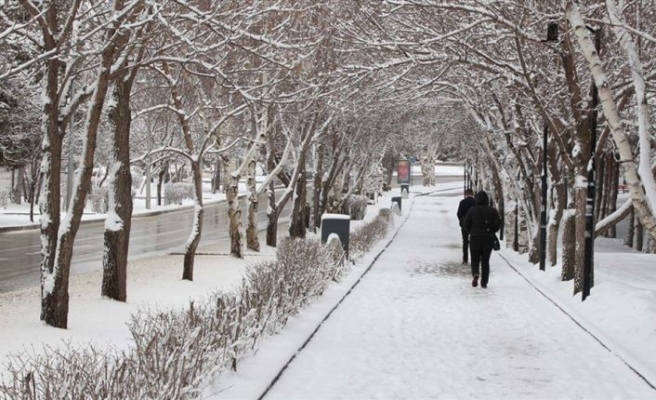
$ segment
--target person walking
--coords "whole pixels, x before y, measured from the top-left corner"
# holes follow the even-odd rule
[[[465,266],[468,262],[469,246],[469,233],[465,230],[463,225],[465,217],[470,208],[475,205],[474,194],[472,189],[466,189],[464,193],[465,197],[464,199],[460,201],[459,206],[457,212],[457,217],[459,221],[459,225],[461,229],[462,239],[463,263]]]
[[[485,191],[478,191],[474,197],[475,205],[469,209],[465,217],[464,224],[464,229],[469,233],[470,239],[472,282],[473,287],[478,286],[479,274],[479,266],[482,272],[481,281],[481,288],[487,288],[489,277],[490,268],[489,261],[493,247],[490,237],[501,228],[501,220],[497,210],[489,205],[489,197]]]

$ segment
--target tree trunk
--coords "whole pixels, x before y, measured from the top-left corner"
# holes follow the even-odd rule
[[[32,172],[32,179],[30,182],[30,222],[34,222],[34,208],[35,204],[39,201],[41,185],[42,177],[41,173],[34,174],[36,173]],[[34,170],[39,170],[38,165],[35,169],[34,163],[31,168]]]
[[[562,267],[561,280],[564,281],[574,280],[576,259],[576,210],[572,208],[569,208],[564,211],[563,221],[562,246]]]
[[[574,295],[575,295],[583,290],[584,266],[585,242],[586,227],[585,220],[586,209],[587,187],[576,186],[574,189],[575,191],[575,197],[576,215],[575,219],[576,223],[575,234],[576,251],[575,255],[574,276]],[[577,182],[587,182],[587,172],[584,170],[579,172],[586,174],[577,177]]]
[[[12,190],[15,204],[21,205],[23,198],[24,177],[25,171],[25,166],[20,164],[16,169],[12,170],[12,175],[15,171],[17,176],[14,187]]]
[[[228,207],[229,233],[231,241],[231,255],[238,258],[243,258],[243,247],[241,229],[241,210],[238,197],[238,188],[239,176],[232,176],[233,163],[228,159],[224,163],[226,179],[230,179],[230,183],[225,186]]]
[[[246,232],[247,249],[259,252],[260,250],[260,245],[258,235],[258,211],[259,203],[257,191],[256,176],[256,160],[250,160],[248,168],[248,174],[247,183],[249,194],[248,220]]]
[[[313,178],[313,197],[312,212],[311,231],[316,232],[320,228],[321,220],[321,211],[320,204],[322,185],[322,179],[324,163],[324,157],[323,144],[320,144],[317,153],[318,153],[317,162]]]
[[[612,161],[610,168],[611,168],[611,180],[609,190],[609,194],[607,204],[607,214],[610,215],[617,210],[617,198],[619,186],[619,164],[615,160],[614,156],[612,154],[608,156]],[[607,237],[612,238],[616,238],[617,234],[616,225],[613,225],[608,232]]]
[[[182,279],[185,280],[193,281],[194,263],[196,251],[202,234],[204,210],[202,192],[202,176],[201,161],[195,161],[191,163],[195,193],[194,221],[192,229],[185,248],[183,271]]]
[[[277,243],[277,228],[278,214],[276,203],[275,190],[275,186],[273,180],[269,185],[267,190],[268,208],[267,217],[266,240],[266,244],[272,247],[276,247]]]
[[[532,236],[528,239],[531,241],[531,245],[529,247],[529,253],[528,258],[530,263],[537,264],[540,262],[540,233],[539,229],[533,229]]]
[[[557,264],[558,256],[558,244],[560,224],[563,218],[564,208],[566,201],[566,190],[563,184],[560,182],[553,186],[555,194],[554,195],[554,201],[552,201],[552,215],[549,219],[548,224],[548,252],[549,262],[551,266],[555,266]]]
[[[61,267],[56,262],[58,235],[61,214],[60,209],[61,157],[62,143],[58,128],[59,104],[53,99],[58,99],[58,72],[61,64],[57,58],[50,58],[46,64],[46,84],[44,88],[44,98],[53,100],[44,103],[43,109],[45,130],[42,145],[42,160],[41,165],[42,177],[42,192],[39,203],[41,216],[41,252],[42,256],[40,265],[41,275],[41,312],[40,319],[49,325],[62,328],[67,328],[68,306],[68,271],[65,266]],[[53,8],[49,13],[55,12]]]
[[[127,298],[126,282],[127,278],[127,263],[133,205],[132,196],[132,179],[130,171],[130,135],[131,117],[130,102],[132,80],[118,79],[114,87],[114,106],[110,107],[109,118],[114,127],[113,149],[114,159],[109,178],[109,212],[105,223],[104,238],[103,271],[101,294],[111,299],[124,302]]]
[[[162,163],[160,171],[158,175],[157,192],[157,205],[160,206],[162,205],[162,187],[166,174],[168,168],[168,164],[166,163]]]
[[[624,245],[633,248],[634,230],[635,218],[635,214],[633,210],[632,210],[629,216],[627,223],[627,229],[626,234],[624,240]]]
[[[215,162],[214,171],[212,179],[212,189],[211,189],[213,194],[220,190],[221,180],[221,175],[220,171],[221,167],[220,157],[217,157],[216,161]]]
[[[289,235],[292,238],[305,238],[306,234],[305,215],[306,209],[307,183],[305,173],[305,168],[304,165],[299,168],[298,174],[299,174],[296,186],[294,189],[295,193],[293,197],[292,211],[290,216]],[[304,157],[298,161],[304,163],[305,161]]]
[[[639,218],[634,218],[633,239],[633,248],[638,251],[642,251],[643,249],[643,227],[641,223],[640,222]]]

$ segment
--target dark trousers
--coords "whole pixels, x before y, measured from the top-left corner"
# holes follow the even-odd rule
[[[492,243],[488,236],[470,236],[471,264],[472,275],[481,275],[481,285],[485,286],[488,284],[490,267],[489,262],[492,250]],[[482,274],[479,274],[479,266],[481,269]]]
[[[468,232],[464,229],[461,228],[462,240],[463,261],[465,262],[468,260],[469,248],[469,236]]]

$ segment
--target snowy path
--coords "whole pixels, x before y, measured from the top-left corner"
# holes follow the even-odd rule
[[[337,399],[512,398],[590,398],[601,399],[656,398],[656,393],[616,357],[610,353],[531,287],[496,254],[492,256],[490,281],[488,290],[471,287],[469,267],[460,265],[460,236],[454,215],[460,196],[457,190],[451,195],[416,197],[410,217],[393,242],[353,292],[323,325],[309,344],[290,365],[266,397],[270,399]]]

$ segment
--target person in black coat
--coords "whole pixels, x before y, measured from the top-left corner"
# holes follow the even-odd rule
[[[479,273],[479,263],[482,267],[481,287],[486,288],[489,280],[489,261],[492,250],[492,241],[490,237],[501,228],[501,220],[499,214],[493,207],[489,206],[489,197],[485,191],[479,191],[475,196],[475,205],[469,209],[465,217],[464,228],[470,235],[470,240],[472,280],[472,286],[476,287],[478,285]]]
[[[463,225],[465,217],[470,208],[475,205],[474,194],[472,189],[466,189],[464,193],[465,197],[464,199],[460,201],[459,206],[457,212],[457,216],[459,221],[459,225],[461,229],[462,238],[463,264],[468,264],[469,244],[469,233],[465,230]]]

